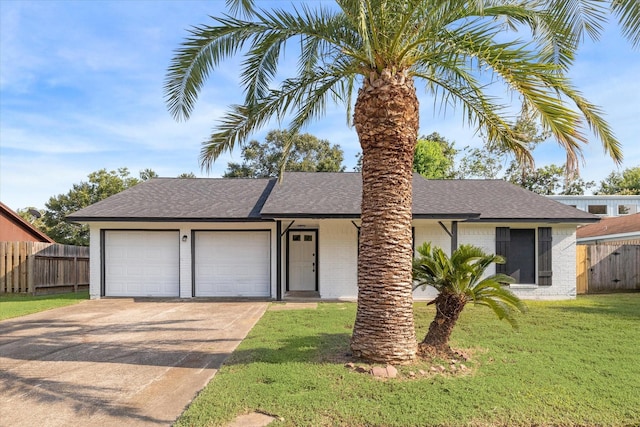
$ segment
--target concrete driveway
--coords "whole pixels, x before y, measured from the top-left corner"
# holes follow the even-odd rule
[[[158,300],[104,299],[84,302],[79,304],[0,322],[0,426],[142,426],[171,425],[200,390],[208,383],[227,356],[233,351],[266,310],[268,302],[229,302]]]

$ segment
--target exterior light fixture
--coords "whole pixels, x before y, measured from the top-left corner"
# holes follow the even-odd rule
[[[187,242],[188,238],[188,237],[186,234],[182,236],[182,240],[183,242]]]

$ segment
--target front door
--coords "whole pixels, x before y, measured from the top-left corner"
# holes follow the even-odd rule
[[[317,284],[316,280],[317,274],[317,231],[290,231],[288,241],[288,291],[317,291]]]

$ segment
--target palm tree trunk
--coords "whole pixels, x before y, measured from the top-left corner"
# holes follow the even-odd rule
[[[466,304],[466,299],[464,295],[442,293],[435,299],[436,311],[436,315],[430,326],[427,334],[419,347],[421,353],[430,354],[434,353],[447,355],[452,352],[449,343],[452,331],[460,315]]]
[[[354,112],[354,122],[363,151],[362,174],[363,183],[362,192],[360,242],[358,264],[358,307],[351,344],[354,356],[378,362],[403,363],[411,361],[415,356],[417,348],[413,314],[412,279],[412,172],[414,149],[417,140],[418,124],[418,102],[413,81],[402,72],[393,73],[385,69],[381,74],[374,73],[364,81],[359,93]]]

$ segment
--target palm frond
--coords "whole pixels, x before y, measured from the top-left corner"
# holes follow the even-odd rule
[[[526,305],[514,294],[504,286],[516,282],[512,277],[502,274],[495,274],[484,277],[487,268],[494,263],[503,263],[504,259],[499,256],[485,253],[482,249],[471,245],[461,245],[450,257],[440,248],[434,247],[429,243],[425,243],[417,249],[419,256],[413,262],[414,289],[430,286],[437,290],[439,294],[464,295],[466,299],[478,305],[483,305],[492,309],[499,318],[507,320],[512,326],[517,327],[515,312],[526,312]]]
[[[622,29],[623,35],[629,39],[634,47],[636,48],[640,47],[640,3],[636,0],[610,0],[613,14],[617,17]]]

